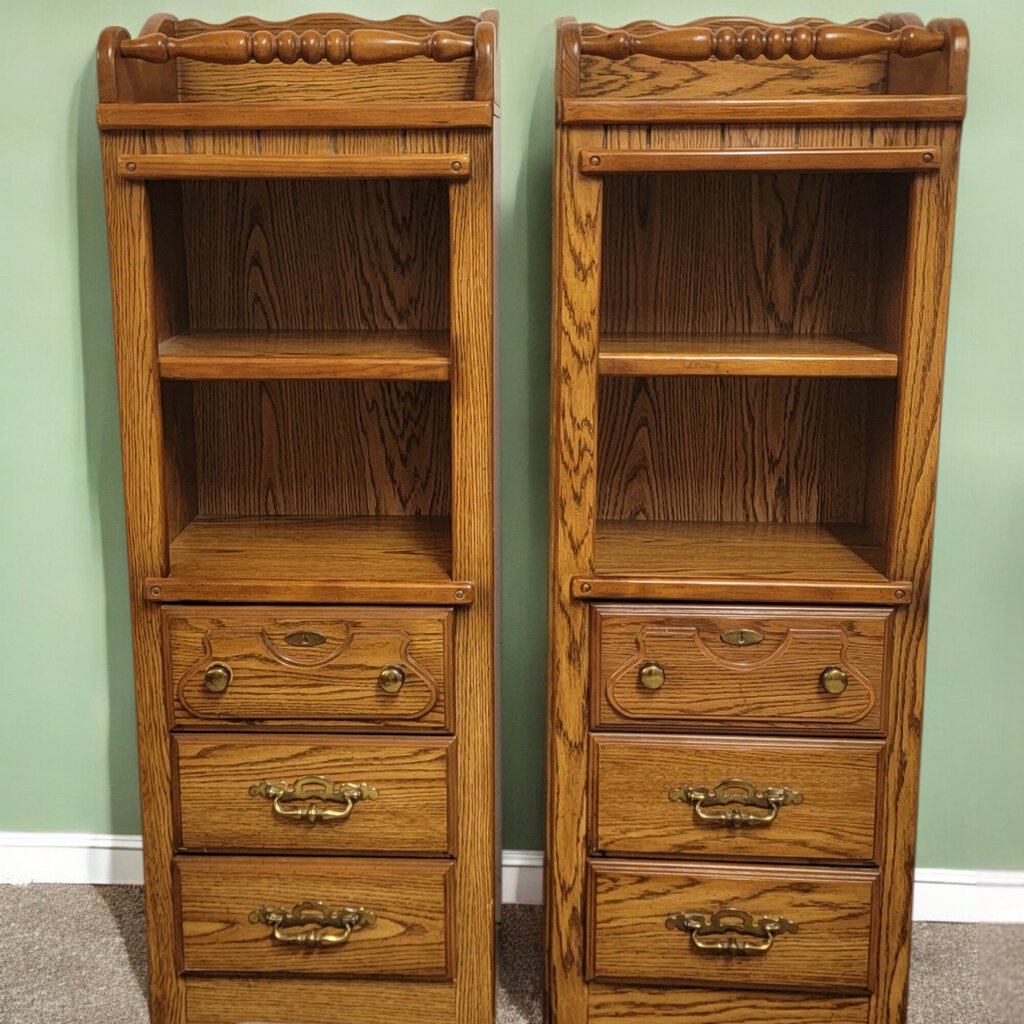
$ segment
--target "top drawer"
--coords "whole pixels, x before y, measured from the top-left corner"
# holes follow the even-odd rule
[[[765,731],[777,728],[819,730],[823,728],[859,734],[880,734],[887,678],[887,651],[892,609],[882,608],[751,607],[692,605],[595,605],[592,609],[592,722],[597,728],[692,728],[711,725],[727,726],[730,731]]]
[[[195,726],[234,723],[307,726],[322,730],[332,726],[365,730],[452,730],[452,608],[201,607],[165,606],[163,610],[164,656],[175,725]]]

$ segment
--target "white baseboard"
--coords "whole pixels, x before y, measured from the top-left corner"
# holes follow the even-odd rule
[[[0,884],[25,884],[33,882],[80,884],[118,884],[137,885],[142,883],[141,837],[77,833],[34,833],[0,832]],[[919,868],[915,874],[913,919],[920,921],[1024,923],[1024,871],[977,871]],[[543,854],[539,851],[504,850],[502,856],[502,902],[507,903],[541,904],[543,899]]]

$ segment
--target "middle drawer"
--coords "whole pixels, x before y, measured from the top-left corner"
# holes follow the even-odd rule
[[[425,737],[253,736],[189,734],[173,736],[177,802],[178,844],[180,849],[284,852],[454,854],[453,815],[454,739]]]
[[[743,738],[592,734],[590,762],[591,805],[590,850],[618,855],[650,855],[872,861],[875,857],[876,796],[883,742],[877,741]]]

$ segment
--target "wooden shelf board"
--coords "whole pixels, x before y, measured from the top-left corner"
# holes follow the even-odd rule
[[[159,347],[159,363],[161,378],[192,380],[231,379],[307,379],[446,380],[452,375],[448,332],[386,331],[332,332],[291,331],[220,331],[189,331],[164,340]]]
[[[789,335],[694,335],[680,336],[641,333],[607,335],[600,339],[598,364],[599,374],[621,376],[666,375],[790,376],[816,377],[895,378],[898,372],[898,355],[879,339],[865,336]]]
[[[468,604],[474,596],[471,583],[451,580],[451,526],[448,518],[404,517],[361,517],[342,519],[268,517],[194,520],[170,544],[170,575],[146,580],[146,598],[162,601],[197,600],[226,601],[342,601],[391,603]]]
[[[891,580],[883,573],[884,549],[862,526],[840,524],[680,523],[605,520],[598,523],[595,538],[595,574],[573,577],[572,595],[588,599],[706,599],[713,596],[723,599],[780,600],[896,604],[908,603],[912,591],[909,583]]]

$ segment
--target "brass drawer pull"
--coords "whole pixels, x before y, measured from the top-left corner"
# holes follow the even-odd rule
[[[203,681],[204,688],[211,693],[222,693],[226,691],[232,679],[232,671],[229,666],[221,663],[213,663],[206,670]]]
[[[845,671],[838,666],[829,666],[822,671],[819,678],[821,686],[827,693],[835,695],[843,693],[847,687],[848,683],[848,677]]]
[[[656,662],[650,661],[642,664],[639,669],[638,680],[639,684],[645,688],[651,690],[658,690],[663,686],[666,680],[666,674],[663,666]]]
[[[668,800],[693,804],[695,815],[699,820],[719,825],[733,826],[756,825],[768,825],[776,819],[780,806],[803,803],[803,796],[799,791],[785,787],[766,787],[760,791],[751,783],[738,779],[726,779],[712,789],[702,786],[683,785],[669,790]],[[743,806],[768,810],[769,814],[760,814],[753,812],[728,808],[729,804],[739,804]],[[708,813],[706,807],[720,807],[724,809]]]
[[[375,914],[362,908],[342,908],[336,911],[323,901],[310,900],[298,903],[290,910],[265,906],[251,912],[249,916],[250,922],[267,924],[272,927],[271,937],[274,942],[313,948],[340,946],[348,941],[353,931],[374,924]]]
[[[379,794],[375,787],[367,783],[335,783],[320,774],[300,777],[292,785],[282,781],[264,780],[249,788],[250,796],[262,796],[273,800],[273,812],[279,817],[294,820],[307,821],[311,823],[340,821],[348,818],[357,802],[366,799],[376,800]],[[343,808],[322,807],[316,802],[297,807],[284,806],[298,801],[319,801],[345,804]]]
[[[393,665],[383,667],[380,672],[378,678],[378,684],[381,690],[389,694],[397,694],[402,688],[405,681],[405,671],[401,666]]]
[[[682,913],[670,915],[665,922],[667,928],[689,933],[693,946],[699,950],[730,955],[744,955],[766,953],[771,949],[775,936],[783,932],[798,933],[798,924],[786,918],[761,917],[757,922],[747,911],[730,908],[725,908],[712,914],[710,918],[698,913]],[[736,935],[749,937],[739,939]]]

